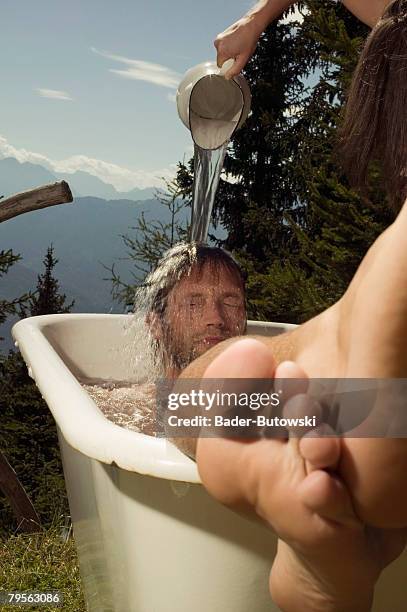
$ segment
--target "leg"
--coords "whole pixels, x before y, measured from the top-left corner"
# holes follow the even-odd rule
[[[299,451],[299,441],[295,438],[288,440],[262,440],[247,442],[232,440],[201,438],[198,443],[197,458],[199,471],[206,488],[220,501],[240,511],[254,508],[261,519],[271,526],[280,538],[278,553],[274,562],[270,578],[270,587],[273,598],[282,609],[292,612],[316,612],[320,610],[327,612],[362,612],[370,609],[374,585],[383,567],[402,552],[405,540],[404,533],[387,533],[377,530],[366,530],[354,514],[349,495],[340,480],[320,470],[307,474],[305,463]],[[244,340],[230,347],[214,361],[205,374],[206,378],[237,378],[243,363],[245,378],[272,378],[275,373],[280,378],[304,378],[303,372],[297,368],[283,366],[275,372],[273,357],[265,346],[253,340]],[[308,495],[318,499],[318,513],[311,509],[312,504],[307,504]],[[338,554],[350,562],[337,565]],[[331,456],[332,468],[337,463],[338,455]],[[354,601],[354,592],[358,592],[357,608]]]
[[[313,378],[335,377],[340,378],[388,378],[407,377],[407,284],[406,280],[407,260],[407,206],[404,206],[395,222],[381,235],[368,252],[348,289],[342,299],[332,307],[286,336],[261,340],[266,348],[271,348],[280,361],[291,358]],[[373,525],[385,527],[407,526],[407,494],[404,485],[407,468],[407,439],[366,439],[348,438],[343,441],[341,459],[338,464],[338,474],[348,486],[360,519]],[[182,377],[201,378],[208,365],[233,344],[230,340],[226,346],[218,345],[187,368]],[[257,349],[251,349],[251,360],[258,351],[259,359],[263,354],[259,344]],[[247,377],[246,367],[242,365],[236,376]],[[262,377],[264,368],[254,371],[253,377]],[[317,463],[319,450],[315,451]],[[374,470],[372,464],[372,456],[375,460]],[[216,369],[211,372],[218,377]]]
[[[337,334],[336,358],[330,363],[332,376],[355,378],[407,378],[407,285],[406,281],[407,259],[407,206],[404,206],[395,222],[380,237],[370,249],[342,300],[333,307],[337,321],[333,326]],[[407,492],[404,485],[407,468],[407,438],[383,438],[347,437],[341,441],[341,458],[338,464],[338,472],[350,490],[357,514],[364,522],[380,527],[407,527]],[[304,457],[319,465],[322,439],[304,439],[301,447]],[[318,368],[308,369],[300,353],[298,360],[312,377],[319,376]],[[397,429],[406,437],[407,427],[405,422]],[[319,355],[318,347],[314,345],[314,354]]]

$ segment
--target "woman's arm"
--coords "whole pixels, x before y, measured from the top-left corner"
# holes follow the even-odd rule
[[[231,78],[241,72],[255,50],[259,39],[262,33],[272,21],[278,17],[288,8],[296,3],[295,0],[261,0],[240,19],[218,35],[214,43],[217,50],[217,61],[219,68],[230,58],[236,59],[234,65],[226,74],[226,78]]]
[[[241,72],[254,52],[261,34],[271,22],[278,18],[288,8],[296,4],[296,0],[261,0],[240,19],[218,35],[214,43],[217,50],[217,62],[220,68],[230,57],[236,60],[233,66],[226,74],[226,78],[231,78]],[[378,22],[390,0],[343,0],[344,5],[359,19],[372,27]]]
[[[379,20],[383,14],[386,7],[389,4],[390,0],[343,0],[343,4],[359,19],[371,27],[373,27]]]

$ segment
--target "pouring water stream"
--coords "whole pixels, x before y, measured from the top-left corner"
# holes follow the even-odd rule
[[[250,103],[250,91],[246,81],[241,75],[228,81],[223,77],[233,64],[234,60],[229,60],[219,69],[214,63],[206,63],[193,68],[187,72],[177,91],[177,105],[180,118],[190,130],[194,145],[194,180],[192,204],[191,230],[190,239],[196,242],[206,242],[213,206],[228,145],[232,136],[245,120],[249,111]]]
[[[251,96],[247,83],[241,75],[227,82],[223,76],[234,60],[225,63],[220,71],[214,63],[201,64],[187,72],[177,91],[177,103],[179,115],[186,126],[190,129],[194,144],[194,180],[192,206],[191,231],[190,240],[196,242],[206,242],[213,206],[228,145],[233,134],[244,122],[249,112]],[[141,356],[147,384],[117,383],[110,381],[99,381],[81,380],[83,385],[105,416],[114,422],[129,429],[154,436],[154,409],[155,402],[151,393],[150,384],[156,375],[152,348],[146,338],[144,318],[147,304],[149,300],[149,290],[138,290],[137,305],[133,325],[137,327],[137,355]],[[150,275],[150,281],[154,286],[163,281],[166,271],[165,264],[162,269]],[[134,370],[140,375],[140,363],[136,362]],[[145,339],[145,344],[140,351],[141,340]],[[177,490],[177,494],[185,494]]]

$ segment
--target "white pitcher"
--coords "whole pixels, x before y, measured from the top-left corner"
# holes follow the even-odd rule
[[[186,127],[190,129],[193,140],[200,148],[208,150],[218,149],[230,139],[236,130],[242,126],[250,111],[251,95],[248,83],[245,78],[240,74],[229,80],[224,79],[224,75],[230,67],[234,60],[228,60],[220,69],[215,62],[205,62],[192,68],[187,71],[178,88],[176,98],[179,116]]]

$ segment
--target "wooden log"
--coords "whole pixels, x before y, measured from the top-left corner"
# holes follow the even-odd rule
[[[29,533],[37,532],[41,530],[41,525],[40,520],[24,488],[20,482],[15,472],[8,462],[6,458],[0,450],[0,488],[9,500],[13,509],[17,522],[17,527],[19,531],[23,531]]]
[[[43,186],[27,191],[13,195],[5,199],[0,199],[0,223],[9,219],[28,212],[64,203],[69,203],[73,201],[73,197],[69,186],[66,181],[61,181],[56,183]]]

